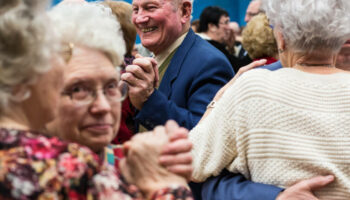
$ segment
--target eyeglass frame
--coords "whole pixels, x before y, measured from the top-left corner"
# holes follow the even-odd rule
[[[92,104],[97,99],[98,95],[97,93],[101,90],[102,90],[105,97],[109,102],[111,102],[104,90],[106,88],[98,88],[100,89],[96,89],[88,91],[90,96],[93,97],[89,100],[79,100],[73,99],[73,94],[69,91],[64,91],[60,94],[62,95],[67,96],[72,100],[70,101],[74,102],[75,104],[79,104],[79,106],[84,106]],[[120,91],[121,95],[121,97],[114,100],[113,103],[120,102],[124,101],[126,99],[128,92],[128,85],[126,82],[122,81],[119,80],[118,83],[117,89]],[[119,67],[118,67],[116,69],[120,75],[121,68]]]

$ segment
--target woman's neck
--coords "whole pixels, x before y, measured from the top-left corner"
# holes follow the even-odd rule
[[[285,52],[286,56],[286,66],[289,67],[295,68],[305,72],[321,74],[328,74],[341,72],[342,70],[335,68],[336,54],[319,52],[314,52],[307,54],[298,53],[288,51],[290,52]]]
[[[288,53],[291,54],[288,58],[288,63],[289,63],[291,68],[292,67],[298,65],[306,67],[320,67],[335,68],[336,54],[329,53],[315,52],[307,54],[298,53],[292,52]]]

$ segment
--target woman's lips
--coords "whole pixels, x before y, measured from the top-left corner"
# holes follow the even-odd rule
[[[84,126],[83,129],[91,132],[103,134],[109,133],[108,132],[112,127],[112,125],[108,124],[92,124],[90,125]]]

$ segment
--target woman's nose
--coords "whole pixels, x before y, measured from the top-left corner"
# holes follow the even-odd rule
[[[98,94],[96,98],[91,107],[91,112],[94,114],[98,114],[107,113],[111,111],[111,104],[107,98],[103,93],[99,94]]]

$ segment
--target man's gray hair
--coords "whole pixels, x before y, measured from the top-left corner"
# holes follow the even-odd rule
[[[48,13],[54,24],[54,30],[62,43],[73,43],[77,45],[85,46],[99,50],[105,53],[111,60],[114,65],[117,66],[121,65],[124,59],[124,55],[126,51],[125,43],[123,38],[123,34],[119,23],[109,7],[103,5],[98,3],[67,3],[59,4]]]
[[[263,0],[263,7],[269,19],[271,24],[280,29],[288,46],[298,52],[324,51],[335,52],[339,51],[342,45],[350,36],[350,0]]]
[[[45,10],[49,3],[45,0],[1,0],[0,7],[0,112],[2,112],[12,98],[13,98],[11,94],[14,87],[20,84],[25,84],[33,81],[38,75],[47,71],[50,67],[50,59],[55,46],[56,46],[50,30],[50,24]]]

